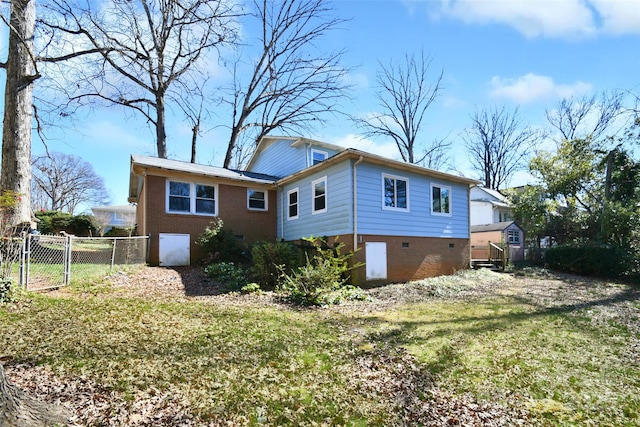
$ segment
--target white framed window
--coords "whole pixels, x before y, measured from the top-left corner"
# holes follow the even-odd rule
[[[434,215],[440,215],[451,216],[451,187],[434,184],[431,184],[431,196],[432,200],[431,207],[431,213]]]
[[[327,177],[325,176],[312,182],[312,190],[313,194],[312,207],[312,214],[317,214],[322,213],[327,211]]]
[[[299,215],[299,189],[295,188],[287,192],[287,205],[288,207],[287,212],[287,216],[288,220],[298,219]]]
[[[328,152],[323,151],[315,149],[311,149],[311,164],[314,165],[319,163],[327,159],[328,157]]]
[[[508,243],[511,244],[519,244],[520,242],[520,231],[518,230],[510,229],[507,231],[508,235]]]
[[[408,178],[385,174],[382,174],[382,190],[383,198],[382,205],[383,209],[392,210],[398,210],[409,211],[409,182]]]
[[[249,210],[268,211],[268,203],[267,192],[263,190],[247,189],[247,206]]]
[[[169,213],[181,213],[188,214],[209,215],[213,216],[217,214],[217,185],[211,185],[201,184],[190,182],[186,182],[167,180],[167,190],[166,211]]]

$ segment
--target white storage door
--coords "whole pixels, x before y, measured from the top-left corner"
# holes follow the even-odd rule
[[[387,278],[387,255],[386,242],[367,242],[365,246],[366,256],[366,280],[379,280]]]
[[[159,262],[160,266],[186,266],[190,265],[190,234],[179,234],[159,233]]]

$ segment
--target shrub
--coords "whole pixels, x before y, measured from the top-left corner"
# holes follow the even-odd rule
[[[67,213],[56,211],[44,211],[35,212],[35,216],[39,219],[38,229],[43,234],[56,234],[64,231],[67,233],[79,236],[91,236],[97,234],[97,229],[93,221],[93,217],[86,215],[74,215]]]
[[[315,252],[311,258],[307,255],[306,264],[300,267],[292,273],[288,273],[281,267],[281,280],[278,287],[279,291],[285,299],[304,305],[317,305],[336,304],[352,296],[357,297],[356,292],[348,292],[356,288],[345,285],[349,278],[348,271],[360,265],[349,267],[349,260],[354,253],[340,254],[344,244],[340,243],[333,248],[328,247],[324,240],[311,238],[306,240],[314,246]]]
[[[241,261],[246,258],[243,248],[234,234],[232,230],[223,228],[224,222],[220,219],[214,219],[199,237],[197,242],[202,248],[206,256],[208,262],[236,262]]]
[[[7,302],[13,302],[16,300],[15,295],[13,283],[11,280],[5,279],[0,281],[0,303]]]
[[[205,273],[212,278],[227,288],[227,289],[235,291],[240,290],[248,283],[248,275],[245,268],[232,262],[220,262],[218,263],[211,264],[205,267]]]
[[[572,245],[565,245],[555,246],[547,249],[545,255],[545,263],[549,268],[573,273],[588,276],[611,277],[617,277],[625,273],[630,272],[632,257],[631,251],[614,245],[600,245],[590,244]]]
[[[256,293],[260,293],[261,291],[260,285],[257,283],[253,282],[245,285],[241,287],[240,291],[245,294]]]
[[[282,242],[258,242],[252,248],[252,256],[254,272],[257,279],[263,289],[273,289],[277,286],[281,270],[289,274],[302,265],[302,255],[300,250],[290,243]]]

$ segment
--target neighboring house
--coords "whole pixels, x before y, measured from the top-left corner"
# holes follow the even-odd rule
[[[138,223],[141,234],[152,234],[150,263],[162,265],[163,247],[162,235],[189,235],[192,262],[196,261],[194,241],[212,217],[219,217],[249,244],[258,240],[282,240],[296,242],[308,236],[325,237],[331,242],[337,239],[345,244],[344,251],[356,250],[354,261],[367,263],[352,273],[353,283],[376,282],[397,282],[450,273],[470,266],[469,190],[477,181],[366,153],[303,138],[283,137],[264,137],[244,172],[147,157],[132,156],[131,171],[130,201],[138,203]],[[202,195],[212,209],[200,212],[198,201]]]
[[[94,216],[100,224],[99,225],[103,228],[103,232],[107,232],[113,228],[121,228],[125,229],[134,227],[136,224],[136,207],[131,205],[114,205],[112,206],[104,206],[92,207],[91,209]]]
[[[513,220],[513,208],[510,204],[508,199],[498,191],[479,186],[471,189],[470,199],[471,217],[471,226],[475,225],[490,224],[511,221]]]
[[[489,242],[502,246],[507,250],[507,259],[513,261],[520,261],[524,259],[524,232],[520,226],[513,221],[507,221],[490,224],[476,225],[471,226],[472,259],[487,259],[489,250],[488,249]]]

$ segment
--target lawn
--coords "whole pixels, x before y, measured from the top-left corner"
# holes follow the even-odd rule
[[[183,272],[145,267],[77,285],[56,293],[24,295],[17,303],[0,305],[0,354],[10,379],[39,397],[61,401],[77,414],[77,422],[84,425],[353,425],[563,425],[640,426],[640,289],[631,285],[557,276],[538,271],[517,275],[470,271],[451,277],[383,287],[369,291],[372,300],[330,308],[302,309],[278,303],[272,294],[254,295],[221,294],[213,282],[185,283],[189,276]]]

